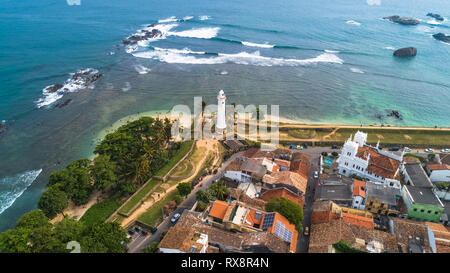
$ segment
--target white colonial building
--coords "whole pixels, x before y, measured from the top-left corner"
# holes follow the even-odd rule
[[[374,181],[381,182],[390,187],[397,188],[401,188],[400,182],[398,181],[397,177],[401,163],[403,159],[403,151],[399,156],[393,153],[382,151],[379,147],[379,141],[375,147],[374,147],[367,144],[367,133],[358,131],[352,139],[352,134],[344,145],[337,161],[339,173],[346,176],[356,175]]]

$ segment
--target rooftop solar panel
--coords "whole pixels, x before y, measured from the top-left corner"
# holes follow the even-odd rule
[[[285,225],[279,221],[278,220],[275,227],[275,231],[274,233],[282,239],[287,242],[290,243],[292,238],[293,233],[285,227]]]
[[[275,213],[270,213],[272,214],[265,214],[264,220],[263,221],[262,228],[263,230],[269,228],[267,227],[271,227],[273,224],[274,219],[275,215]]]

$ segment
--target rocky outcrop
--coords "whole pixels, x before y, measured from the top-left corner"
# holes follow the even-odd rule
[[[156,29],[146,30],[144,29],[135,34],[132,35],[122,41],[124,45],[133,45],[140,41],[146,40],[154,38],[158,38],[162,36],[162,32],[160,30]],[[157,26],[155,25],[157,24],[153,24],[148,27],[150,28]]]
[[[68,105],[72,100],[73,99],[68,99],[64,101],[64,102],[56,104],[55,107],[56,109],[56,107],[61,108]]]
[[[414,47],[405,47],[407,48],[403,48],[396,50],[393,54],[394,56],[399,57],[412,57],[417,55],[417,49]]]
[[[389,112],[387,116],[390,117],[395,117],[396,119],[400,119],[401,121],[402,117],[399,112],[400,111],[394,110],[389,110]]]
[[[397,15],[392,15],[394,16],[384,17],[382,18],[399,24],[406,25],[416,25],[420,23],[420,21],[414,18],[408,17],[401,17]]]
[[[432,13],[428,13],[427,16],[431,17],[437,19],[435,20],[443,21],[444,19],[441,15]]]
[[[450,36],[448,36],[443,33],[437,33],[439,34],[434,34],[433,37],[438,40],[448,43],[450,43]]]

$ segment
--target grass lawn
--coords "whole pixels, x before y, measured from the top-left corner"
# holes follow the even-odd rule
[[[401,130],[387,129],[361,129],[361,131],[368,133],[368,143],[375,143],[380,140],[381,145],[397,144],[412,145],[416,144],[419,145],[433,145],[446,146],[450,145],[450,131],[426,130],[400,129]],[[300,138],[304,140],[305,136],[316,134],[314,138],[318,138],[326,142],[345,142],[351,134],[353,135],[360,129],[356,128],[342,128],[338,130],[328,138],[324,139],[324,136],[328,135],[333,129],[304,129],[300,130],[296,129],[283,128],[279,133],[287,133],[289,137]],[[283,135],[282,135],[281,140],[283,140]]]
[[[141,188],[137,194],[127,202],[127,204],[122,207],[120,211],[120,212],[125,214],[129,213],[132,208],[139,202],[143,199],[145,195],[151,191],[159,182],[162,182],[160,180],[152,179],[148,184]]]
[[[81,221],[89,225],[100,222],[103,222],[110,216],[121,206],[123,202],[121,199],[117,198],[108,198],[94,205],[90,208],[85,213],[80,220]]]
[[[178,194],[178,190],[174,190],[166,195],[165,197],[156,203],[152,205],[149,209],[138,218],[139,221],[149,225],[152,226],[157,226],[162,220],[163,215],[162,214],[162,208],[168,203],[173,200],[174,200],[174,196]]]
[[[178,162],[183,158],[190,149],[195,142],[193,141],[184,141],[186,142],[182,142],[180,148],[175,155],[171,158],[167,164],[158,171],[156,172],[155,176],[165,176],[175,165]]]

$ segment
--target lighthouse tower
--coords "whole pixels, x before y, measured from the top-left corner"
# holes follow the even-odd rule
[[[225,110],[225,105],[226,97],[223,90],[220,90],[218,97],[218,106],[217,119],[216,126],[217,132],[222,132],[227,126],[226,127]]]

